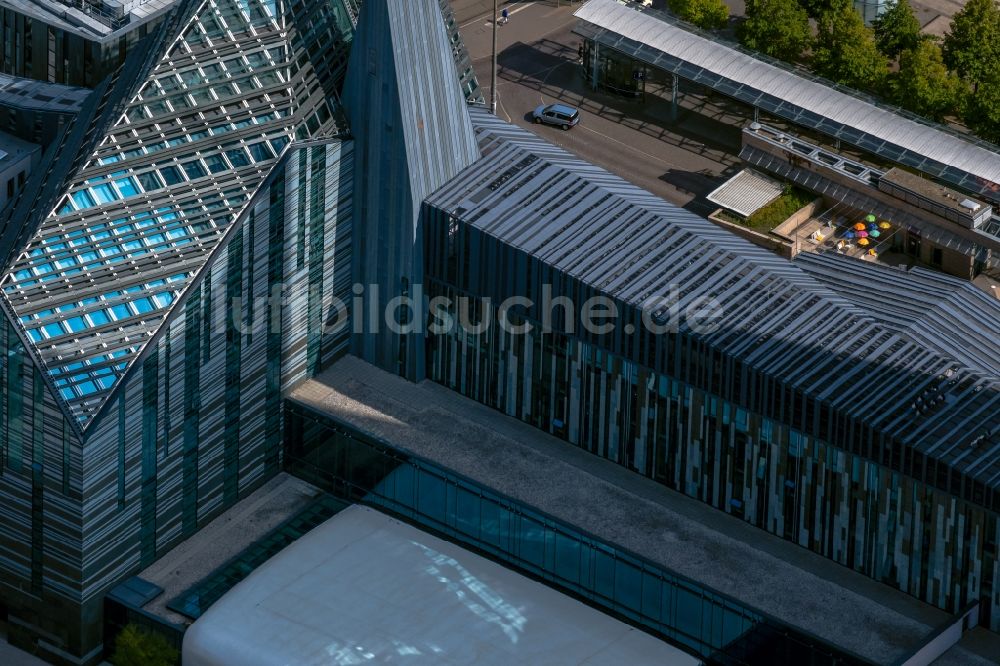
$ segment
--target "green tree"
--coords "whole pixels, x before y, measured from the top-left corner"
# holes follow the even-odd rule
[[[671,11],[684,20],[704,29],[721,29],[727,25],[729,18],[729,11],[723,0],[670,0],[669,4]]]
[[[974,133],[981,138],[1000,145],[1000,66],[984,75],[978,90],[966,97],[963,113],[964,121]]]
[[[953,70],[972,83],[977,90],[988,74],[1000,68],[1000,11],[995,0],[968,0],[961,11],[953,17],[949,33],[945,37],[943,46],[945,63]]]
[[[811,42],[811,31],[806,11],[794,0],[746,0],[746,20],[739,26],[738,36],[742,44],[750,48],[774,57],[788,61],[798,60]]]
[[[177,650],[169,644],[163,636],[144,630],[133,624],[128,624],[122,630],[116,639],[114,653],[110,660],[115,666],[174,666],[179,663],[180,658]]]
[[[836,0],[798,0],[798,4],[805,10],[810,18],[817,19],[824,13],[831,9]]]
[[[889,3],[885,11],[876,20],[873,26],[875,42],[879,50],[890,59],[896,59],[904,49],[915,50],[921,40],[920,24],[913,12],[908,0],[894,0]]]
[[[915,49],[903,51],[900,55],[900,70],[894,78],[891,90],[894,101],[901,106],[923,116],[939,121],[957,108],[967,87],[957,74],[950,72],[944,64],[941,49],[937,44],[929,40],[921,40]]]
[[[849,0],[838,0],[834,7],[821,15],[817,21],[817,31],[813,53],[813,68],[818,74],[839,83],[863,90],[876,90],[886,78],[888,71],[887,59],[876,48],[871,30],[865,26],[860,14],[855,10]]]

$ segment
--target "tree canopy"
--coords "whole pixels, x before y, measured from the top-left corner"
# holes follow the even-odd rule
[[[727,25],[729,18],[729,9],[722,0],[669,0],[670,10],[681,18],[703,29],[720,29]]]
[[[746,20],[739,26],[738,36],[742,44],[773,57],[788,61],[798,60],[811,42],[811,33],[807,12],[794,0],[746,0]]]
[[[887,74],[887,60],[876,48],[872,31],[864,25],[863,19],[848,0],[839,0],[831,9],[823,13],[817,21],[817,31],[813,53],[813,68],[818,74],[836,82],[864,90],[874,90],[883,82]]]
[[[915,49],[904,50],[900,56],[900,70],[893,80],[892,93],[895,102],[904,108],[934,120],[939,121],[958,107],[967,86],[954,72],[950,72],[944,64],[940,46],[929,40],[921,40]]]
[[[886,9],[876,20],[873,26],[875,42],[880,52],[891,59],[895,59],[905,50],[915,50],[921,40],[920,24],[915,16],[908,0],[891,0]]]
[[[824,13],[830,10],[837,0],[798,0],[799,5],[805,10],[810,18],[817,19]]]
[[[180,655],[161,635],[149,632],[133,624],[128,624],[122,630],[116,639],[114,652],[110,660],[115,666],[173,666],[178,663]]]
[[[976,92],[967,96],[965,102],[964,119],[969,128],[973,130],[979,137],[1000,145],[1000,66],[991,71],[984,74],[981,84]]]
[[[995,0],[968,0],[961,11],[953,17],[950,30],[944,40],[944,60],[947,65],[978,88],[985,78],[1000,68],[1000,11]]]

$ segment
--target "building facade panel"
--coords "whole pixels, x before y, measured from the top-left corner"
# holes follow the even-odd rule
[[[4,470],[0,477],[1,511],[8,514],[0,527],[0,573],[12,586],[28,588],[42,571],[46,607],[63,608],[48,640],[56,649],[78,654],[99,648],[101,595],[116,582],[146,566],[280,470],[282,437],[280,406],[283,393],[345,352],[349,339],[350,321],[337,333],[315,337],[314,364],[309,364],[310,334],[307,312],[293,316],[294,304],[320,280],[327,281],[325,296],[316,302],[317,316],[326,316],[337,300],[350,305],[351,144],[335,142],[301,149],[324,165],[303,179],[289,166],[273,176],[212,262],[207,273],[113,397],[111,406],[87,433],[82,451],[60,407],[43,393],[44,407],[37,411],[30,401],[4,403]],[[295,199],[300,187],[312,188],[310,177],[326,178],[314,191],[326,193],[306,205],[320,219],[311,230],[305,260],[314,270],[297,268],[297,227],[286,223],[286,202]],[[27,627],[25,645],[37,638],[42,597],[23,606],[7,593],[2,600]],[[14,367],[19,394],[35,397],[35,386],[44,388],[41,374]],[[23,366],[30,358],[0,354],[6,388],[9,358]],[[43,460],[42,474],[32,475],[33,455]],[[43,438],[32,425],[44,423]],[[279,295],[272,310],[272,285]],[[41,534],[44,550],[33,549]],[[16,337],[2,344],[21,345]],[[297,163],[294,151],[286,164]]]
[[[354,279],[372,294],[376,288],[379,295],[364,302],[373,303],[371,316],[381,318],[379,304],[389,303],[392,298],[410,296],[422,273],[422,240],[418,220],[421,201],[479,156],[460,81],[456,76],[456,60],[461,61],[461,49],[446,36],[438,0],[391,0],[369,3],[361,14],[344,85],[344,107],[356,145],[355,208],[356,248]],[[423,378],[421,334],[383,331],[378,335],[355,335],[352,344],[352,352],[389,371],[398,372],[415,381]]]
[[[312,375],[345,350],[350,329],[346,324],[338,335],[322,335],[322,323],[335,298],[350,304],[349,290],[350,258],[350,190],[351,144],[330,143],[294,150],[282,172],[276,175],[211,264],[208,273],[118,395],[124,420],[108,415],[88,431],[84,522],[88,598],[137,567],[150,561],[279,471],[280,429],[269,428],[267,409],[292,385]],[[309,232],[304,265],[313,264],[313,269],[297,267],[298,228],[286,219],[287,207],[274,204],[294,200],[301,188],[341,194],[306,201],[318,221]],[[285,228],[283,265],[272,267],[273,229]],[[296,168],[298,153],[306,153],[322,165],[302,180]],[[309,291],[319,294],[324,279],[331,286],[325,297],[315,296],[315,319],[296,305],[309,305]],[[269,281],[289,298],[287,305],[270,301]],[[122,420],[125,424],[124,487],[120,483]],[[272,317],[276,317],[281,344],[273,345]],[[324,178],[316,188],[309,178]],[[113,507],[107,500],[112,496],[119,498]]]
[[[428,375],[434,381],[755,525],[954,613],[977,598],[983,602],[983,622],[1000,629],[1000,591],[994,585],[1000,517],[993,511],[885,466],[864,453],[873,449],[871,440],[851,450],[844,447],[844,429],[826,429],[836,438],[831,442],[806,429],[808,401],[795,391],[757,376],[766,394],[756,401],[765,411],[740,398],[741,373],[735,370],[737,360],[715,354],[691,336],[673,333],[656,336],[638,334],[628,341],[618,332],[590,338],[568,334],[567,320],[556,314],[548,330],[538,314],[543,299],[538,285],[551,284],[553,301],[567,295],[579,306],[595,292],[440,210],[424,208],[428,255],[425,288],[429,298],[443,297],[453,304],[470,303],[464,316],[460,307],[446,312],[456,321],[451,331],[428,337]],[[508,312],[512,325],[529,324],[533,332],[516,334],[496,323],[496,305],[515,295],[529,295],[535,307]],[[640,323],[638,313],[620,302],[619,330],[627,322]],[[457,323],[463,315],[469,324],[491,322],[482,333]],[[483,270],[501,278],[484,282],[470,276]],[[455,264],[459,257],[473,268],[468,274]],[[528,274],[527,285],[513,276]]]

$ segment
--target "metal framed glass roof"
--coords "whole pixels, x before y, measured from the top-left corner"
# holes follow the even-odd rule
[[[104,138],[72,178],[70,186],[11,267],[1,287],[61,396],[80,424],[84,426],[158,329],[173,305],[201,269],[296,135],[310,135],[298,116],[300,69],[283,13],[272,0],[204,0],[153,67],[117,120],[104,131]],[[326,100],[308,106],[312,129],[323,131],[334,121]]]

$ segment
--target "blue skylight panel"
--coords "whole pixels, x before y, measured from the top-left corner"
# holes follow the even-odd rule
[[[139,181],[143,189],[147,192],[153,191],[162,188],[163,184],[156,172],[147,172],[138,174]]]
[[[203,177],[207,175],[204,169],[199,161],[193,161],[182,164],[182,167],[188,176],[192,180]]]
[[[134,178],[130,177],[115,180],[115,185],[124,197],[131,197],[137,195],[140,191],[137,183]]]
[[[222,172],[228,170],[229,168],[224,159],[219,155],[211,155],[205,158],[206,163],[213,174]]]
[[[105,184],[95,186],[90,190],[96,198],[98,203],[105,204],[118,200],[118,195],[110,185],[105,183]]]
[[[249,165],[250,161],[245,152],[241,149],[226,151],[226,155],[234,168],[241,168]]]
[[[72,194],[71,196],[77,209],[87,209],[95,206],[96,204],[91,194],[86,190],[81,190]]]
[[[185,181],[179,170],[173,166],[170,166],[160,169],[160,175],[169,187]]]
[[[139,314],[146,314],[152,311],[155,308],[149,298],[142,298],[132,302],[132,304],[135,308]]]

